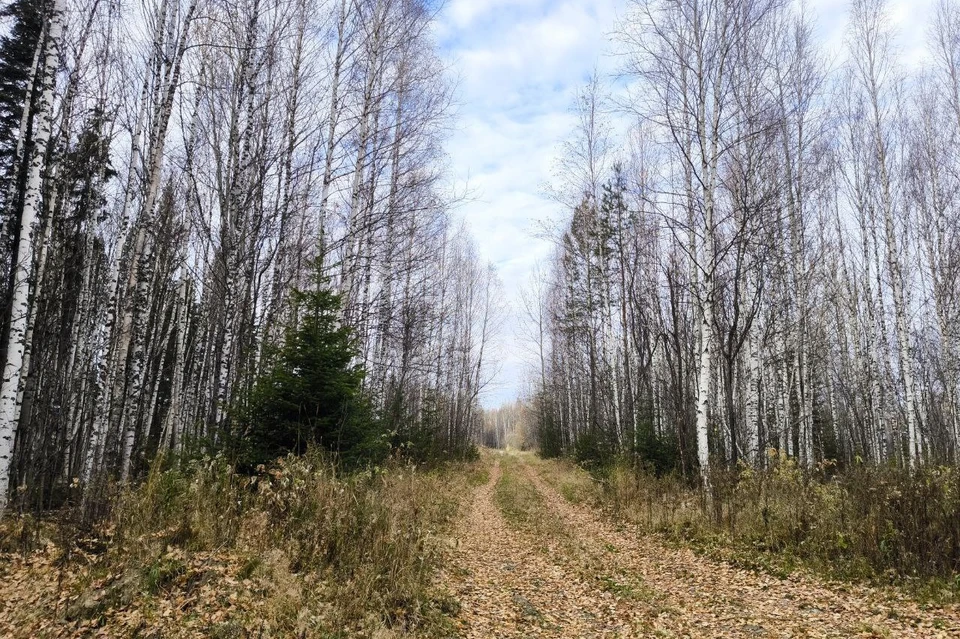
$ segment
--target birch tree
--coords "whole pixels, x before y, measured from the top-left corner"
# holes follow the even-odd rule
[[[0,513],[5,509],[10,478],[10,468],[17,433],[24,354],[28,347],[27,340],[31,287],[34,283],[35,236],[43,205],[42,196],[47,146],[51,134],[54,104],[54,95],[63,27],[65,4],[63,0],[54,0],[46,17],[46,29],[42,71],[33,80],[43,82],[35,116],[37,127],[25,177],[26,185],[20,221],[20,232],[16,253],[5,364],[0,389]],[[32,84],[28,89],[28,96],[33,92]]]

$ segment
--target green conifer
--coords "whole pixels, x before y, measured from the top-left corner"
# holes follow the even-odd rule
[[[241,462],[251,466],[270,461],[287,453],[302,454],[311,446],[318,446],[335,453],[345,466],[354,467],[381,459],[386,451],[386,441],[362,391],[365,370],[355,362],[358,353],[353,330],[341,322],[342,297],[330,289],[326,280],[319,276],[315,290],[294,292],[295,323],[287,330],[284,341],[274,355],[272,367],[257,382],[251,395],[244,421],[246,426],[241,445]]]

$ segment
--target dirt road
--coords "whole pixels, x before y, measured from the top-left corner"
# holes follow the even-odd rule
[[[618,525],[589,505],[571,503],[544,476],[545,463],[524,455],[493,454],[489,456],[489,481],[477,490],[459,527],[444,578],[461,606],[457,618],[462,636],[474,638],[521,637],[960,637],[960,612],[956,609],[923,610],[915,602],[860,586],[825,584],[806,576],[779,577],[743,570],[696,555],[688,549],[677,549]]]

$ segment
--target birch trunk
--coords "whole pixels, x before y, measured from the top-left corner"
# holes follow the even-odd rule
[[[35,115],[38,125],[30,158],[27,166],[26,187],[14,272],[10,324],[7,342],[7,354],[0,391],[0,515],[5,510],[17,429],[18,400],[23,369],[23,363],[30,308],[30,290],[33,283],[34,267],[34,236],[42,208],[43,178],[47,148],[51,137],[54,94],[61,42],[65,0],[54,0],[48,17],[43,69],[40,77],[44,84]],[[29,86],[27,104],[33,88]]]

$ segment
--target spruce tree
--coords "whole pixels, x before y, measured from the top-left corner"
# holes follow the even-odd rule
[[[43,3],[35,0],[15,0],[0,10],[0,21],[12,22],[9,32],[0,38],[0,174],[6,182],[12,174],[15,151],[20,131],[21,119],[26,105],[26,94],[33,70],[38,43],[43,29]],[[0,195],[6,197],[6,188]]]
[[[9,324],[11,296],[14,275],[12,270],[26,184],[26,160],[30,155],[33,145],[35,103],[42,83],[35,80],[35,67],[39,65],[39,48],[44,30],[44,8],[48,2],[35,0],[14,0],[0,9],[0,23],[10,23],[10,30],[0,38],[0,271],[8,274],[0,289],[0,310],[4,319],[0,322],[0,334],[6,335]],[[6,359],[6,343],[0,340],[0,359]]]
[[[303,454],[310,446],[318,446],[334,453],[345,466],[354,467],[379,460],[386,451],[385,439],[361,390],[365,372],[355,361],[358,353],[353,329],[341,322],[342,297],[331,290],[322,277],[314,290],[294,292],[295,323],[287,331],[283,343],[274,355],[272,367],[256,383],[241,421],[246,424],[240,443],[240,465],[251,467],[290,453]]]

